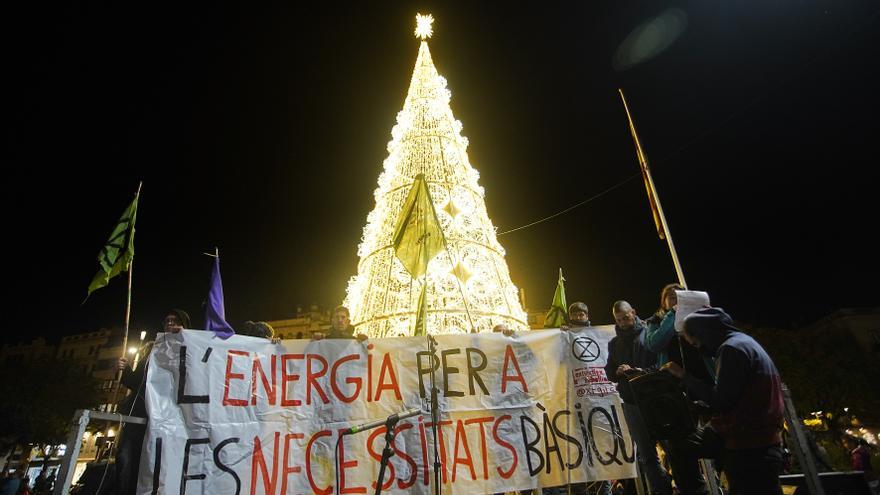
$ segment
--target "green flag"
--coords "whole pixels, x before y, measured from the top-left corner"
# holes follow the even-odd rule
[[[427,284],[423,282],[418,303],[418,313],[417,311],[415,326],[413,334],[415,336],[422,336],[426,335],[426,319],[427,315],[426,298],[426,290]]]
[[[88,296],[94,291],[107,285],[110,279],[122,272],[128,271],[134,256],[134,238],[137,207],[139,195],[139,190],[133,201],[124,211],[118,223],[112,232],[107,243],[98,255],[99,270],[88,287]]]
[[[558,282],[550,308],[546,316],[544,324],[544,328],[558,328],[567,323],[567,306],[564,285],[564,278],[560,267]]]
[[[413,278],[417,278],[426,272],[429,261],[443,249],[443,234],[430,195],[426,181],[423,174],[419,174],[415,180],[397,220],[392,240],[392,244],[396,255]]]

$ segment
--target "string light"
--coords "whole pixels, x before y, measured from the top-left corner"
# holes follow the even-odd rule
[[[462,124],[453,117],[446,80],[436,71],[425,38],[430,37],[432,17],[418,15],[416,34],[422,41],[404,105],[391,132],[392,137],[374,195],[376,205],[368,215],[358,252],[360,259],[357,274],[349,280],[345,304],[351,311],[351,320],[359,332],[375,338],[412,335],[422,280],[413,280],[395,255],[391,245],[391,237],[403,203],[417,174],[425,174],[437,215],[449,247],[430,261],[426,278],[427,306],[427,332],[435,334],[488,331],[501,322],[515,330],[528,329],[527,316],[520,305],[517,287],[511,282],[503,247],[497,242],[496,229],[487,215],[483,189],[479,184],[479,174],[470,164],[467,152],[468,140],[461,134]]]

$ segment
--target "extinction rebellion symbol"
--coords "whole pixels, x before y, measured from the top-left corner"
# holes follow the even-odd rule
[[[599,358],[600,354],[599,345],[593,339],[586,337],[577,337],[572,343],[572,353],[574,357],[583,362],[592,362]]]

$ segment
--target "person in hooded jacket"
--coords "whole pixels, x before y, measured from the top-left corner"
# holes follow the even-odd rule
[[[710,424],[683,442],[683,447],[699,457],[720,459],[729,483],[731,495],[746,494],[753,495],[782,494],[779,478],[783,463],[783,453],[781,445],[784,410],[782,383],[777,369],[768,354],[753,338],[734,327],[730,316],[720,308],[704,308],[689,315],[684,319],[682,336],[692,345],[715,360],[716,385],[707,388],[705,382],[697,380],[675,363],[667,363],[663,368],[682,379],[686,385],[708,400],[712,415]]]
[[[645,323],[637,316],[634,308],[626,301],[614,302],[612,312],[615,322],[615,336],[608,342],[608,353],[605,370],[607,378],[615,383],[623,403],[623,410],[630,433],[637,447],[637,460],[649,483],[650,494],[672,494],[671,483],[667,474],[660,464],[656,448],[656,441],[649,433],[628,382],[631,378],[656,368],[656,355],[644,347]]]

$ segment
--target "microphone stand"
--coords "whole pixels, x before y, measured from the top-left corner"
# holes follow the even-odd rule
[[[400,418],[395,414],[387,419],[385,425],[386,430],[385,437],[385,445],[383,450],[380,464],[380,468],[376,485],[375,495],[380,495],[383,487],[385,471],[390,458],[394,455],[392,448],[393,443],[396,433],[395,428]]]
[[[441,464],[439,459],[438,440],[439,407],[438,398],[438,390],[435,384],[435,372],[436,368],[435,363],[440,363],[436,356],[436,340],[429,333],[427,336],[431,362],[431,396],[430,401],[433,439],[434,453],[434,463],[433,467],[434,481],[434,495],[440,495],[441,491],[440,478],[440,472]]]

